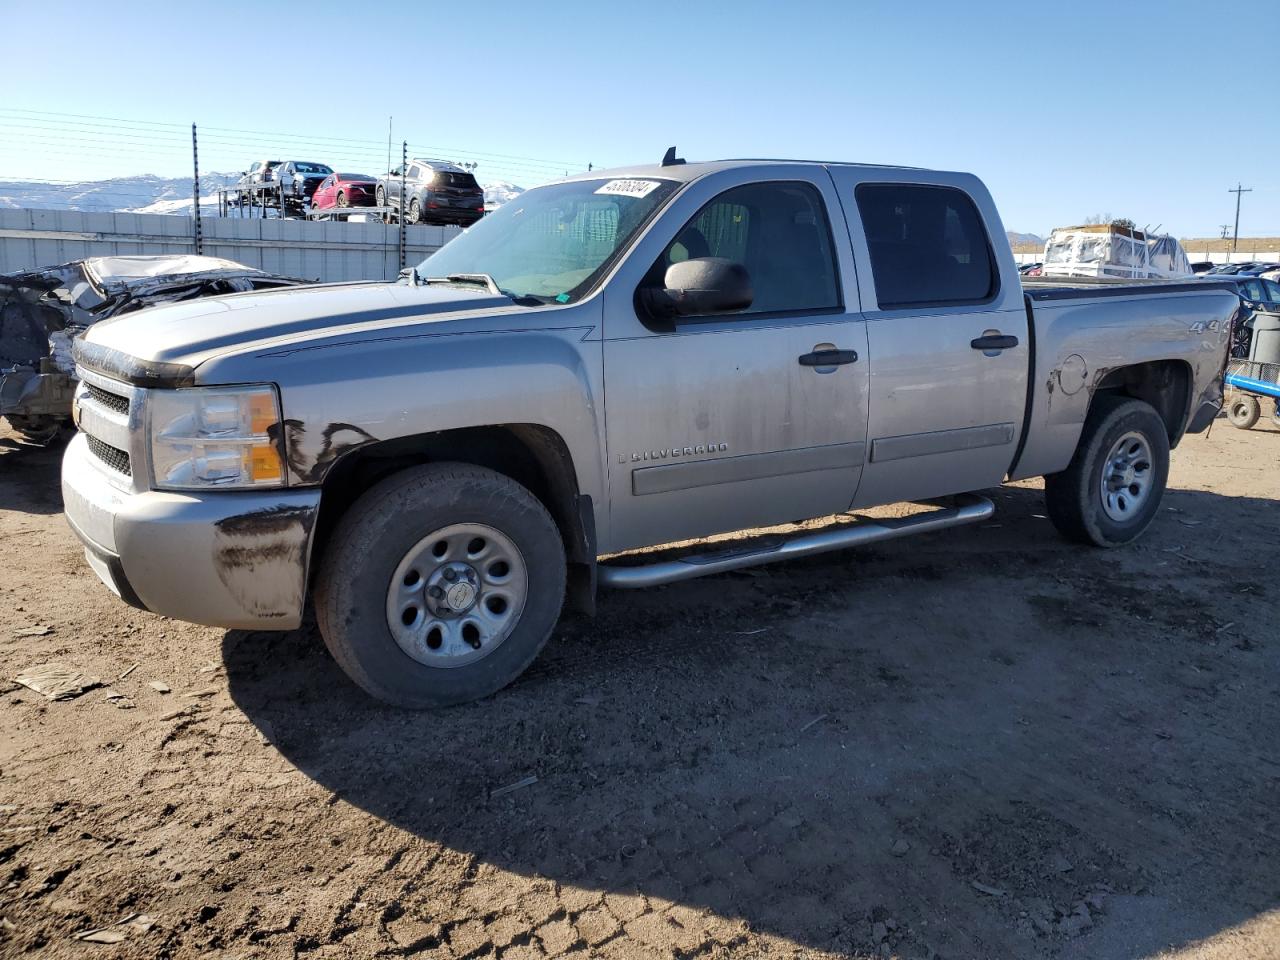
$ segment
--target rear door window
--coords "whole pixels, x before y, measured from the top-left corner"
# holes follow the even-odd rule
[[[985,227],[972,198],[957,188],[928,185],[892,183],[862,183],[855,189],[855,198],[869,248],[873,278],[879,307],[886,310],[923,306],[976,304],[990,301],[998,290],[998,274]]]
[[[841,302],[829,223],[821,196],[811,184],[787,181],[750,184],[729,190],[709,202],[678,234],[652,269],[645,281],[660,285],[668,265],[692,258],[721,257],[743,265],[750,276],[755,298],[745,314],[797,312],[840,309]]]

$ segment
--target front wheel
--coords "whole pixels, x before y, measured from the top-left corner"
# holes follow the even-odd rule
[[[416,198],[411,201],[409,212],[408,222],[412,224],[417,224],[421,222],[421,210],[419,202]]]
[[[1261,413],[1261,406],[1259,401],[1256,397],[1245,394],[1238,394],[1231,399],[1227,409],[1228,418],[1232,425],[1240,429],[1251,429],[1259,420]]]
[[[372,696],[394,705],[420,709],[453,705],[490,695],[516,679],[541,651],[559,617],[565,592],[566,562],[559,531],[542,503],[520,484],[494,471],[466,464],[450,463],[413,467],[385,479],[362,496],[340,520],[321,562],[315,598],[317,621],[329,651],[351,679]]]
[[[337,206],[344,208],[348,207],[349,203],[345,192],[339,192],[337,195],[336,202]]]
[[[1169,441],[1164,422],[1150,404],[1129,397],[1104,395],[1095,398],[1072,461],[1063,472],[1045,477],[1046,512],[1060,533],[1068,539],[1105,547],[1117,546],[1133,541],[1145,531],[1157,513],[1167,481],[1169,462]]]

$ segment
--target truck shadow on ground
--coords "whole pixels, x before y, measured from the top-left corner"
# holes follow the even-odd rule
[[[1280,832],[1280,771],[1271,748],[1280,734],[1280,698],[1274,697],[1280,642],[1237,624],[1277,623],[1270,576],[1280,556],[1271,500],[1171,490],[1158,523],[1139,545],[1111,553],[1063,544],[1052,534],[1037,490],[1006,488],[993,493],[999,512],[990,524],[642,592],[602,594],[598,618],[564,623],[535,667],[509,689],[486,701],[432,714],[381,708],[350,684],[328,657],[313,627],[285,635],[227,632],[223,652],[233,699],[299,769],[347,803],[468,859],[468,884],[497,872],[556,881],[561,915],[575,920],[601,896],[625,931],[639,892],[679,950],[761,934],[832,952],[871,951],[885,941],[901,954],[1139,956],[1215,934],[1280,904],[1280,862],[1265,853]],[[1256,566],[1226,577],[1215,558],[1239,537],[1255,552]]]
[[[40,446],[26,442],[5,428],[4,421],[0,418],[0,467],[5,484],[5,492],[10,501],[3,504],[7,508],[38,514],[61,513],[63,508],[60,485],[60,463],[66,446],[64,437],[47,446]]]

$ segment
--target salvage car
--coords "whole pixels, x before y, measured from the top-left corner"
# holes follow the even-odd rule
[[[286,202],[299,205],[309,202],[323,181],[334,173],[332,168],[324,164],[291,160],[286,161],[277,168],[275,174],[281,185]]]
[[[851,164],[753,160],[683,163],[670,150],[662,164],[575,176],[522,193],[390,284],[358,283],[223,297],[163,307],[92,330],[77,343],[79,428],[62,461],[66,514],[93,570],[119,597],[146,610],[198,623],[256,630],[294,629],[311,606],[326,644],[349,678],[378,699],[409,707],[439,707],[489,695],[515,679],[540,653],[565,605],[592,610],[597,586],[645,587],[987,520],[995,508],[978,490],[1044,475],[1048,517],[1066,538],[1107,548],[1133,542],[1157,517],[1173,449],[1186,433],[1204,431],[1221,409],[1229,329],[1240,301],[1233,290],[1204,281],[1021,281],[996,208],[981,180],[969,174]],[[891,519],[847,516],[832,525],[659,555],[635,551],[905,501],[928,502]]]
[[[34,442],[49,443],[71,416],[75,381],[72,341],[96,323],[158,304],[214,295],[294,285],[302,281],[279,277],[228,260],[211,257],[182,255],[101,257],[0,276],[0,413],[20,435]]]
[[[312,210],[352,207],[370,207],[375,204],[376,178],[362,174],[344,173],[334,173],[323,180],[312,199]]]
[[[1215,275],[1206,279],[1228,286],[1236,291],[1241,301],[1241,309],[1232,330],[1231,357],[1235,359],[1244,359],[1249,356],[1253,333],[1255,315],[1259,313],[1280,314],[1280,282],[1256,275],[1233,274],[1229,275]]]
[[[449,224],[468,226],[484,216],[484,193],[472,174],[455,164],[440,160],[413,159],[406,165],[395,168],[378,180],[376,190],[376,206],[383,207],[389,203],[407,211],[406,221],[410,223]],[[400,201],[403,182],[404,202]]]

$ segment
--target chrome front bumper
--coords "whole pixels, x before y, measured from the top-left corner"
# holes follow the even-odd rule
[[[195,623],[231,628],[283,630],[299,626],[304,604],[312,533],[320,499],[319,489],[198,493],[124,490],[88,448],[86,437],[79,433],[70,443],[63,459],[62,488],[66,515],[72,529],[85,545],[87,562],[109,588],[127,602],[152,612]]]

